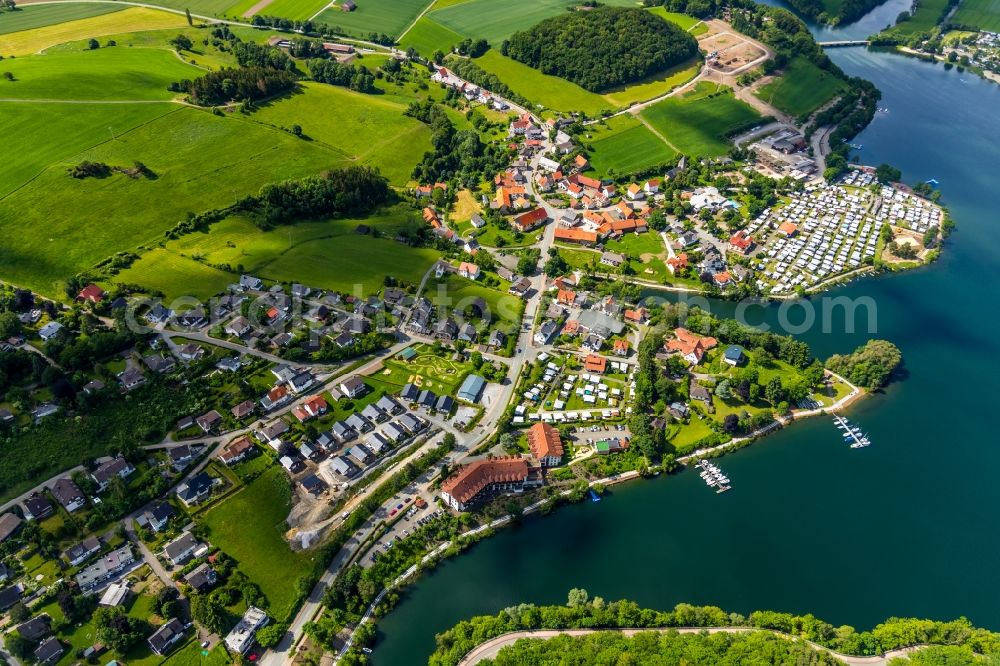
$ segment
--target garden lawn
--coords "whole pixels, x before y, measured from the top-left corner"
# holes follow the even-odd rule
[[[731,147],[727,137],[740,130],[757,123],[761,116],[751,107],[733,96],[731,89],[723,86],[717,89],[715,84],[700,82],[693,90],[682,95],[669,98],[643,110],[640,115],[662,134],[680,151],[690,156],[713,156],[725,154]]]
[[[191,640],[185,645],[171,654],[163,663],[164,666],[228,666],[232,663],[221,642],[205,656],[202,654],[203,650],[197,640]]]
[[[709,421],[707,417],[703,419],[698,419],[696,415],[692,414],[690,423],[686,425],[674,426],[674,432],[668,436],[669,443],[678,449],[687,452],[694,443],[710,435],[714,432],[709,425]]]
[[[604,92],[603,97],[615,107],[622,107],[629,106],[638,102],[650,100],[666,94],[672,90],[690,81],[697,75],[701,68],[701,58],[694,58],[686,62],[664,71],[653,74],[641,80]]]
[[[371,32],[384,33],[397,38],[433,0],[364,0],[358,2],[355,11],[344,12],[337,5],[328,8],[315,18],[316,22],[338,27],[348,34],[365,37]]]
[[[623,174],[640,171],[669,162],[676,158],[677,153],[638,120],[628,114],[609,119],[606,125],[593,126],[592,138],[586,139],[587,151],[592,170],[603,177],[610,173]]]
[[[985,31],[1000,32],[1000,0],[962,0],[956,12],[950,20],[954,23],[966,26],[973,26]]]
[[[440,280],[431,279],[428,283],[424,294],[434,305],[446,308],[449,312],[454,309],[465,310],[477,296],[482,298],[486,303],[490,316],[491,329],[498,323],[519,325],[524,308],[524,302],[519,298],[456,275],[447,275]]]
[[[0,97],[26,99],[93,100],[171,100],[175,94],[166,89],[171,82],[195,78],[203,73],[200,69],[184,63],[173,53],[165,49],[111,47],[79,52],[60,52],[6,60],[3,64],[4,70],[14,74],[15,81],[0,81]]]
[[[67,3],[50,5],[26,5],[19,7],[17,12],[5,12],[0,15],[0,34],[5,34],[33,29],[106,14],[124,9],[124,7],[117,6],[110,4],[87,4],[83,3],[75,4]]]
[[[434,354],[432,346],[420,343],[412,346],[418,354],[409,361],[403,361],[398,355],[384,362],[385,370],[373,376],[377,380],[400,387],[415,380],[418,375],[421,387],[431,388],[438,394],[445,393],[454,395],[464,378],[472,371],[472,365],[467,362],[454,361],[449,355]]]
[[[619,240],[612,240],[605,243],[605,250],[626,254],[632,259],[632,267],[636,272],[637,277],[648,280],[652,279],[661,280],[666,278],[669,274],[666,267],[665,260],[667,253],[661,236],[656,231],[649,231],[642,234],[629,234],[624,236]]]
[[[557,245],[559,255],[574,269],[586,269],[596,262],[600,260],[600,252],[577,249],[572,249],[561,245]]]
[[[612,106],[600,95],[590,92],[571,82],[559,77],[544,74],[536,69],[501,55],[498,51],[492,49],[474,61],[483,69],[496,75],[516,93],[544,107],[566,112],[581,111],[589,115],[596,115]],[[479,0],[471,0],[470,5]],[[458,9],[466,5],[457,5]]]
[[[156,30],[187,26],[187,21],[183,15],[148,8],[132,7],[124,10],[43,27],[0,35],[0,53],[6,57],[13,55],[18,56],[31,54],[61,43],[141,30]]]
[[[311,565],[310,556],[291,550],[283,536],[287,528],[285,523],[291,507],[292,491],[288,477],[280,466],[274,465],[245,486],[205,512],[199,519],[208,529],[208,541],[238,561],[238,569],[247,575],[250,580],[258,585],[270,603],[269,614],[279,622],[287,618],[296,600],[296,581]]]
[[[831,73],[823,70],[802,57],[796,57],[790,61],[779,78],[756,91],[755,95],[764,101],[793,116],[799,117],[809,115],[846,89],[846,83]]]
[[[450,52],[450,47],[456,45],[464,39],[461,35],[439,24],[425,15],[418,20],[413,26],[400,40],[400,47],[404,49],[413,48],[422,55],[429,59],[437,49],[445,53]]]
[[[369,95],[326,84],[309,82],[303,85],[302,91],[266,105],[252,115],[251,119],[278,128],[285,128],[295,124],[300,125],[310,144],[324,147],[345,158],[379,167],[382,173],[396,185],[406,185],[413,167],[421,160],[424,153],[431,150],[429,126],[404,114],[406,104],[377,95]]]
[[[293,20],[297,20],[304,21],[310,19],[315,15],[320,12],[329,4],[329,0],[274,0],[257,13],[269,16],[276,16]]]
[[[315,174],[328,168],[346,165],[344,157],[321,145],[304,141],[284,132],[236,117],[217,117],[206,111],[178,107],[107,141],[108,127],[126,105],[105,105],[95,119],[101,123],[90,127],[91,149],[60,152],[49,143],[62,140],[48,128],[25,122],[34,137],[42,136],[45,155],[51,162],[40,168],[36,158],[30,174],[21,174],[22,187],[0,199],[0,234],[5,240],[6,257],[0,268],[0,277],[51,296],[60,294],[62,281],[113,254],[159,238],[189,213],[225,206],[271,182]],[[124,167],[141,160],[157,177],[133,179],[118,173],[104,179],[72,179],[65,169],[86,159]],[[74,121],[60,118],[63,114],[75,115],[89,110],[85,105],[49,105],[44,105],[49,122],[74,127]],[[16,147],[29,153],[40,149],[23,136],[15,137]],[[7,115],[0,117],[0,130],[10,138]]]

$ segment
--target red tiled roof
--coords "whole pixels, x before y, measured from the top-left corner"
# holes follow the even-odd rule
[[[607,359],[601,355],[591,354],[586,357],[584,364],[584,368],[589,372],[597,372],[604,373],[607,366]]]
[[[562,240],[571,242],[596,243],[597,237],[597,233],[576,229],[556,229],[554,235],[555,240]]]
[[[463,467],[442,483],[442,490],[450,495],[462,504],[467,503],[491,484],[524,481],[528,475],[528,466],[527,461],[519,457],[502,457],[477,461]]]
[[[527,436],[529,447],[533,455],[538,459],[542,459],[552,457],[561,458],[563,454],[563,448],[559,431],[554,427],[546,423],[541,422],[532,426],[527,432]]]

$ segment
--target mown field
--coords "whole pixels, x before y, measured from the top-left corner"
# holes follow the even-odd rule
[[[138,31],[155,30],[187,26],[185,16],[148,8],[131,7],[120,11],[66,22],[34,29],[0,35],[0,54],[6,56],[19,56],[32,54],[62,43]]]
[[[348,162],[339,153],[240,117],[217,117],[207,111],[174,107],[168,113],[150,111],[145,122],[115,133],[123,112],[132,122],[143,112],[126,105],[102,105],[96,114],[87,105],[51,104],[41,107],[49,124],[25,117],[23,105],[3,105],[16,112],[0,115],[0,126],[12,154],[26,153],[32,169],[15,175],[21,186],[0,198],[0,232],[5,239],[5,259],[0,269],[3,278],[52,296],[61,292],[60,282],[112,254],[154,240],[189,213],[226,205],[270,182],[312,174]],[[65,169],[84,160],[128,167],[140,160],[156,175],[153,179],[131,179],[118,173],[104,179],[73,179]],[[53,125],[74,127],[75,145],[66,147],[64,138],[52,132]],[[25,133],[12,136],[7,129],[19,119]],[[92,123],[80,124],[74,116],[86,112]]]
[[[307,20],[323,10],[329,2],[329,0],[275,0],[258,12],[258,13],[270,16],[277,16],[295,20]]]
[[[1000,32],[1000,0],[962,0],[956,12],[950,20],[954,23],[965,26],[973,26],[985,31]]]
[[[38,28],[119,11],[125,8],[109,4],[87,4],[83,3],[75,4],[68,3],[51,5],[28,5],[21,7],[15,12],[6,12],[0,13],[0,34],[5,34]]]
[[[595,115],[614,106],[602,97],[562,78],[544,74],[538,70],[502,55],[497,50],[492,49],[474,61],[483,69],[496,75],[515,92],[544,107],[566,112],[581,111],[590,115]]]
[[[724,87],[719,88],[714,84],[701,82],[691,91],[679,96],[669,98],[643,110],[640,115],[662,134],[682,153],[692,156],[711,156],[724,154],[731,148],[727,137],[738,130],[756,123],[760,118],[759,114],[747,104],[735,98],[729,89]],[[719,92],[716,96],[709,96]]]
[[[181,10],[188,9],[195,15],[216,16],[230,15],[235,0],[154,0],[148,4],[153,4],[173,9]]]
[[[449,310],[466,308],[477,298],[482,298],[486,303],[489,311],[491,329],[501,324],[505,327],[519,324],[524,308],[524,301],[519,298],[456,275],[447,275],[440,280],[430,279],[425,294],[435,306],[443,307]]]
[[[439,24],[425,15],[400,39],[400,47],[404,49],[414,48],[420,54],[429,58],[437,50],[447,53],[450,47],[461,42],[464,38],[454,31]]]
[[[470,0],[462,3],[430,11],[427,16],[439,24],[465,37],[483,38],[496,46],[515,32],[532,27],[542,20],[565,12],[567,8],[579,4],[576,0],[513,0],[509,2],[495,2],[491,0]],[[634,0],[611,0],[604,3],[609,5],[636,6]]]
[[[364,36],[371,32],[384,33],[397,38],[433,0],[358,0],[356,10],[349,12],[344,12],[337,6],[330,7],[317,16],[316,21],[332,26],[338,26],[348,34]]]
[[[370,95],[354,92],[345,88],[316,83],[304,83],[303,91],[264,107],[251,116],[252,120],[283,128],[298,123],[311,144],[325,147],[345,158],[375,165],[395,184],[404,185],[409,181],[412,168],[430,148],[430,128],[416,119],[403,115],[407,105],[388,96]]]
[[[584,139],[592,169],[597,174],[604,176],[611,174],[624,174],[637,171],[668,162],[676,157],[676,153],[640,121],[629,115],[623,115],[610,119],[603,125],[593,126],[593,131],[588,127],[589,138]]]
[[[292,551],[283,537],[287,527],[285,522],[291,507],[291,490],[288,478],[281,466],[274,465],[233,495],[207,511],[201,521],[208,529],[208,541],[237,561],[239,570],[246,574],[251,581],[257,584],[270,603],[269,614],[280,620],[285,619],[291,611],[297,595],[295,582],[309,565],[309,555]]]
[[[810,114],[828,102],[846,88],[845,82],[801,57],[797,57],[790,61],[779,78],[756,91],[755,95],[784,112],[797,117]]]
[[[3,69],[14,75],[14,81],[0,80],[0,97],[23,99],[95,100],[168,100],[176,96],[166,88],[172,82],[199,76],[202,71],[179,60],[176,55],[166,49],[132,48],[117,46],[77,52],[59,52],[6,60]]]
[[[188,295],[203,299],[222,290],[236,279],[239,271],[248,271],[268,279],[300,281],[318,287],[353,293],[353,284],[360,284],[365,293],[378,291],[386,274],[416,284],[438,256],[432,250],[408,248],[392,240],[359,235],[354,230],[361,222],[392,238],[402,228],[420,225],[415,212],[402,205],[386,209],[363,219],[347,219],[299,223],[264,232],[244,218],[229,218],[213,225],[208,232],[185,235],[145,254],[129,268],[116,275],[112,282],[133,283],[162,292],[170,299]],[[212,268],[227,264],[232,272]]]

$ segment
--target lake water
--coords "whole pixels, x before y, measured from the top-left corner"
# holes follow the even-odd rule
[[[964,614],[979,625],[1000,630],[1000,577],[995,574],[1000,537],[1000,485],[994,480],[1000,464],[1000,438],[993,412],[1000,397],[1000,318],[996,293],[1000,278],[1000,87],[974,76],[898,55],[851,48],[830,50],[830,55],[847,73],[871,80],[884,92],[883,113],[857,138],[864,163],[889,162],[901,168],[907,183],[937,178],[958,226],[940,262],[919,271],[854,282],[834,295],[872,296],[877,304],[878,336],[892,340],[903,350],[908,376],[885,393],[860,402],[848,415],[869,433],[874,444],[866,450],[847,449],[829,418],[801,422],[720,461],[735,488],[718,497],[692,472],[619,486],[602,502],[574,505],[501,532],[408,587],[399,606],[380,622],[374,658],[379,665],[420,664],[433,649],[435,634],[474,614],[493,613],[516,602],[563,603],[570,587],[583,587],[606,598],[630,598],[647,607],[668,608],[679,602],[716,605],[739,613],[761,608],[814,614],[831,622],[865,628],[893,614],[948,619]],[[842,322],[830,333],[811,331],[801,336],[822,356],[851,350],[868,336],[844,332]],[[773,308],[753,313],[752,319],[774,323],[777,311]],[[734,306],[722,302],[715,311],[725,316]],[[850,38],[857,25],[831,34]]]

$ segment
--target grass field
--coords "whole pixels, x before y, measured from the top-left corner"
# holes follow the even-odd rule
[[[950,20],[957,24],[976,27],[982,30],[993,32],[1000,32],[1000,0],[962,0],[956,12]]]
[[[700,19],[689,15],[667,11],[663,6],[647,8],[647,10],[677,25],[694,36],[698,36],[708,31],[708,26]]]
[[[695,58],[687,62],[632,83],[602,93],[603,97],[614,107],[622,107],[661,96],[673,89],[686,83],[695,77],[701,69],[701,63],[700,58]]]
[[[283,536],[286,529],[285,521],[291,507],[291,490],[287,476],[280,466],[274,465],[233,495],[207,511],[201,519],[209,531],[208,540],[238,562],[238,568],[257,584],[270,603],[269,614],[280,621],[286,618],[296,599],[295,581],[308,565],[309,556],[291,550]]]
[[[400,39],[400,47],[404,49],[413,48],[422,55],[429,57],[437,50],[447,53],[450,47],[462,41],[463,36],[439,24],[425,15]]]
[[[577,85],[559,77],[544,74],[538,70],[502,55],[497,50],[492,49],[475,61],[481,68],[496,75],[515,92],[544,107],[566,112],[581,111],[590,115],[595,115],[614,106],[600,95],[588,91]]]
[[[920,33],[928,33],[936,27],[948,5],[948,0],[916,0],[916,7],[910,19],[897,24],[886,30],[883,34],[905,39],[906,37]]]
[[[175,96],[166,88],[171,82],[198,77],[202,71],[181,61],[170,51],[158,49],[116,47],[78,52],[58,52],[13,59],[4,62],[4,70],[14,74],[15,81],[0,80],[0,97],[24,99],[96,100],[168,100]]]
[[[188,9],[194,14],[212,16],[223,16],[231,13],[236,0],[153,0],[150,4],[181,10]]]
[[[294,20],[307,20],[322,10],[329,4],[329,0],[274,0],[258,13],[270,16],[277,16]],[[248,10],[242,10],[241,14]]]
[[[67,42],[135,31],[164,29],[187,26],[185,16],[147,8],[132,7],[118,12],[114,12],[34,29],[0,35],[0,53],[6,57],[27,55],[41,51],[55,45]]]
[[[418,354],[409,361],[404,361],[397,356],[384,362],[385,370],[374,376],[378,381],[401,387],[408,383],[415,383],[424,388],[432,389],[437,393],[454,395],[467,374],[473,369],[471,363],[456,361],[449,357],[435,353],[430,345],[419,343],[411,346]]]
[[[337,5],[328,9],[315,18],[317,22],[339,27],[349,34],[364,36],[371,32],[383,33],[396,37],[404,31],[430,3],[432,0],[359,0],[355,11],[343,12]]]
[[[282,99],[261,109],[252,115],[252,119],[279,127],[299,124],[312,144],[325,147],[345,158],[378,166],[384,175],[395,184],[404,185],[409,181],[412,168],[431,147],[429,127],[416,119],[403,115],[405,104],[381,96],[356,93],[345,88],[318,83],[304,83],[303,92]]]
[[[574,0],[514,0],[504,3],[491,0],[470,0],[466,2],[430,11],[427,15],[437,23],[465,37],[485,38],[495,47],[515,32],[530,28],[545,19],[565,12],[568,7],[580,4]],[[627,6],[636,6],[635,0],[612,0],[603,4]]]
[[[779,78],[756,91],[756,96],[788,114],[798,117],[810,114],[847,88],[845,82],[801,57],[797,57],[790,61]]]
[[[752,107],[734,97],[728,88],[723,87],[720,95],[710,97],[719,90],[714,84],[701,82],[691,91],[680,96],[669,98],[643,110],[640,115],[661,133],[683,153],[692,156],[711,156],[724,154],[729,150],[730,144],[726,137],[732,133],[758,121],[761,117]]]
[[[33,29],[106,14],[124,9],[110,4],[67,4],[27,6],[20,7],[17,12],[6,12],[0,13],[0,34],[5,34]]]
[[[61,292],[60,282],[118,251],[130,249],[154,239],[183,219],[188,211],[201,211],[227,204],[267,183],[312,174],[347,162],[326,148],[237,117],[223,118],[202,111],[176,107],[110,140],[108,126],[118,124],[118,116],[124,109],[132,119],[142,112],[125,105],[104,105],[104,113],[89,116],[96,124],[82,127],[59,116],[87,112],[87,105],[44,105],[47,126],[24,116],[24,105],[16,105],[16,113],[0,115],[0,126],[11,154],[20,152],[44,154],[44,158],[28,157],[32,172],[19,173],[20,188],[0,198],[0,233],[5,239],[5,258],[0,267],[3,278],[52,296]],[[119,174],[103,179],[72,179],[65,168],[85,159],[126,166],[141,160],[157,178],[134,180]],[[53,134],[52,123],[73,127],[78,133],[74,147],[63,146],[64,138]],[[8,130],[12,115],[20,121],[25,133],[12,137]]]
[[[585,140],[585,144],[591,148],[587,152],[593,171],[598,174],[604,176],[610,173],[623,174],[637,171],[668,162],[676,157],[676,153],[640,121],[629,115],[623,115],[608,120],[605,125],[592,126],[591,138]]]
[[[649,280],[663,280],[669,275],[665,262],[667,254],[662,238],[658,233],[652,231],[641,234],[628,234],[617,240],[608,241],[605,245],[606,250],[625,254],[632,259],[631,268],[636,271],[637,277]]]
[[[300,281],[318,287],[353,293],[355,283],[361,284],[364,294],[370,294],[381,288],[385,274],[416,284],[438,256],[433,250],[408,248],[390,240],[357,235],[353,229],[363,220],[353,219],[300,223],[272,231],[262,231],[246,219],[229,218],[212,226],[209,232],[185,235],[145,254],[129,268],[114,278],[114,282],[134,283],[163,292],[170,299],[186,295],[204,298],[222,290],[237,278],[237,274],[215,269],[205,264],[230,265],[235,271],[240,267],[268,279]],[[413,211],[401,206],[387,209],[362,221],[368,225],[391,237],[401,228],[416,224]],[[192,257],[201,257],[205,263],[197,261]]]

